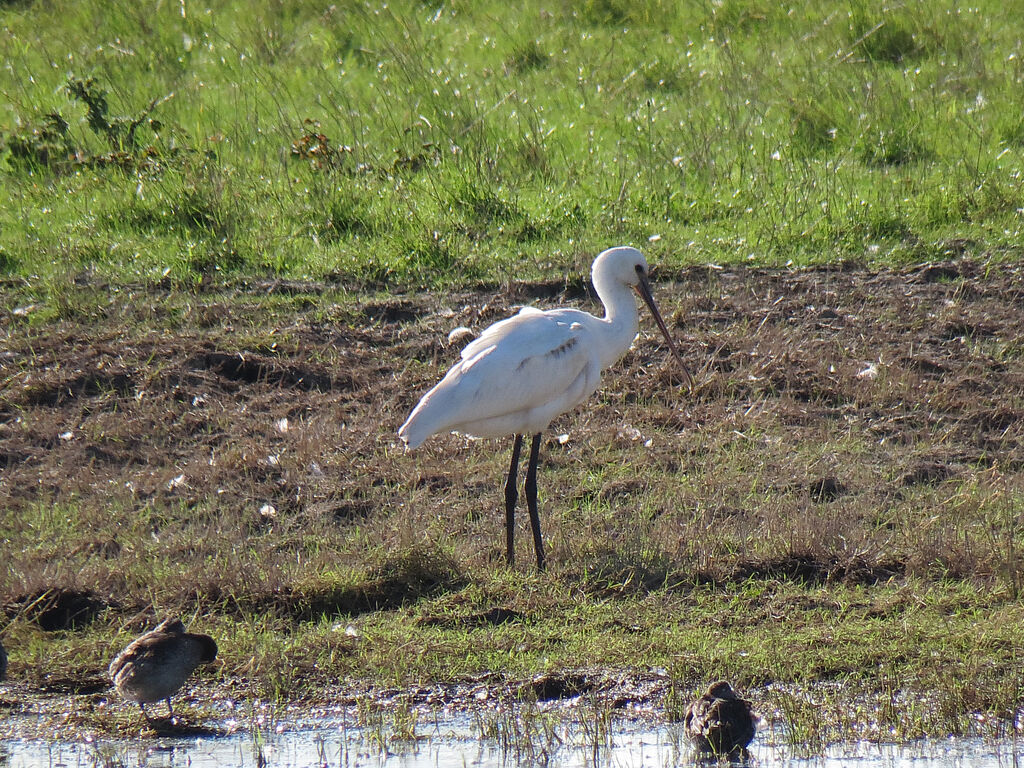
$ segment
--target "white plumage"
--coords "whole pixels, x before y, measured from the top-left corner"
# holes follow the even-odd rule
[[[592,280],[606,311],[602,319],[576,309],[541,310],[526,306],[517,315],[493,324],[462,350],[461,358],[435,387],[425,394],[397,433],[411,450],[433,434],[451,431],[482,438],[517,435],[506,493],[507,524],[511,526],[516,467],[522,435],[534,435],[537,446],[531,451],[531,472],[535,474],[539,435],[555,417],[582,403],[599,387],[601,372],[621,357],[638,334],[638,315],[632,292],[634,288],[646,302],[677,360],[678,354],[650,294],[647,262],[637,249],[619,246],[602,252],[593,263]],[[540,547],[539,522],[533,522],[539,567],[544,567]],[[532,519],[535,515],[535,486],[531,492],[529,474],[526,488]],[[511,534],[508,530],[508,560],[512,562]]]
[[[461,361],[423,398],[399,433],[411,449],[417,447],[429,436],[438,432],[455,431],[476,437],[498,437],[512,433],[533,434],[543,431],[554,417],[576,406],[597,389],[600,381],[600,359],[593,344],[588,344],[588,329],[575,315],[585,314],[574,310],[541,311],[527,307],[515,316],[493,325],[463,350]]]

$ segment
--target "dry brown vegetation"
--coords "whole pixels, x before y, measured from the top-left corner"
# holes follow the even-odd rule
[[[695,268],[661,278],[655,290],[700,384],[687,395],[655,337],[645,333],[587,407],[558,419],[545,441],[540,486],[551,573],[539,583],[525,564],[518,575],[504,571],[499,503],[507,446],[441,435],[412,455],[402,451],[394,432],[418,397],[458,354],[444,340],[454,326],[482,327],[527,302],[589,304],[584,283],[514,285],[474,292],[354,299],[317,285],[255,282],[226,292],[158,295],[85,287],[60,319],[46,320],[23,313],[7,315],[0,378],[0,534],[4,549],[0,586],[8,636],[33,648],[35,665],[12,651],[12,674],[42,681],[59,665],[81,664],[75,690],[93,690],[112,645],[171,610],[235,625],[220,675],[256,676],[265,692],[292,692],[303,675],[346,675],[371,663],[394,680],[481,671],[472,665],[548,663],[551,645],[614,665],[637,659],[631,638],[662,637],[669,622],[700,614],[692,631],[741,638],[785,624],[800,633],[849,616],[883,630],[885,648],[905,645],[890,631],[920,605],[955,614],[965,598],[935,596],[931,589],[965,585],[997,627],[1015,615],[1021,578],[1021,471],[1024,466],[1024,269],[959,261],[881,273],[842,267],[796,271]],[[744,668],[733,655],[680,654],[651,641],[644,664],[669,651],[687,684],[710,664],[725,664],[752,683],[791,674],[832,678],[895,662],[883,648],[802,666],[770,649]],[[400,662],[386,633],[376,643],[332,634],[330,622],[405,607],[395,614],[402,647],[424,646]],[[629,602],[637,618],[600,618],[594,649],[578,650],[557,624],[567,610],[598,610],[607,596]],[[309,635],[283,649],[245,647],[266,625],[280,638],[307,622]],[[821,641],[804,638],[792,646],[813,657]],[[472,635],[479,657],[452,655]],[[999,635],[990,651],[1016,659]],[[831,588],[879,590],[828,596]],[[50,660],[49,643],[68,649]]]
[[[105,316],[36,326],[8,317],[4,357],[0,463],[9,555],[2,588],[10,603],[53,587],[90,589],[125,611],[143,610],[157,593],[165,606],[245,599],[308,613],[319,598],[299,599],[312,576],[344,565],[378,565],[381,550],[443,539],[455,559],[414,577],[425,585],[456,583],[460,562],[498,561],[497,506],[505,447],[442,436],[413,456],[396,447],[394,428],[457,352],[443,344],[448,330],[461,323],[479,328],[525,301],[562,302],[550,285],[514,285],[500,292],[334,304],[314,298],[273,303],[273,294],[190,298],[165,316],[151,295],[103,310]],[[1024,451],[1023,280],[1019,268],[959,262],[880,274],[841,268],[789,272],[693,269],[658,287],[689,361],[701,370],[695,397],[681,390],[655,339],[645,338],[609,373],[602,394],[585,409],[559,419],[545,448],[542,493],[555,573],[601,572],[648,588],[696,579],[744,579],[761,574],[815,580],[873,581],[912,573],[1007,581],[1016,587],[1019,568],[1012,558]],[[360,587],[337,595],[339,610],[393,603],[409,596]],[[171,572],[154,578],[145,564],[156,556]]]

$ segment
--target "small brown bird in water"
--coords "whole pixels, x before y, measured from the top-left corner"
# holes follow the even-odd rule
[[[751,704],[740,697],[727,681],[719,681],[710,685],[705,693],[688,706],[684,718],[684,731],[698,751],[721,756],[742,755],[755,735],[757,716],[753,714]]]
[[[110,664],[109,673],[115,687],[122,696],[138,702],[146,718],[150,719],[144,705],[166,699],[170,716],[174,716],[170,697],[179,689],[190,674],[201,664],[214,661],[217,653],[217,645],[209,635],[188,633],[179,618],[169,618],[160,623],[155,629],[142,635],[127,646]]]

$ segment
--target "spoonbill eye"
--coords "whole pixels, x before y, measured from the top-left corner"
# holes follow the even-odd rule
[[[635,268],[636,273],[640,275],[644,274],[644,268],[642,264],[637,264],[636,263]]]

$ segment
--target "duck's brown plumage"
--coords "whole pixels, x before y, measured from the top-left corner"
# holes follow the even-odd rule
[[[687,707],[684,719],[684,731],[698,751],[722,755],[742,753],[754,738],[758,718],[753,712],[751,704],[738,695],[728,682],[718,681],[709,686],[706,692]]]
[[[169,712],[173,715],[170,698],[179,689],[190,674],[201,664],[211,662],[216,658],[217,648],[215,641],[207,635],[186,632],[183,623],[175,617],[162,622],[153,630],[142,635],[127,646],[110,664],[109,671],[112,682],[121,695],[139,703],[145,713],[145,704],[163,700],[167,701]]]

